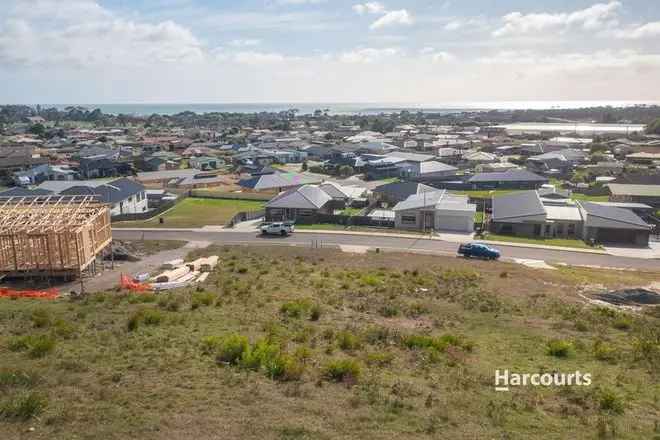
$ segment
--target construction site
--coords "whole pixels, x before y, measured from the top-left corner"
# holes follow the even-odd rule
[[[112,235],[109,208],[94,196],[41,196],[0,198],[0,278],[53,278],[70,279],[81,278],[85,272],[95,271],[97,257],[112,243]]]

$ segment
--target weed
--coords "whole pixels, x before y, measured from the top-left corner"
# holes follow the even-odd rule
[[[380,309],[380,314],[384,317],[395,317],[400,315],[400,309],[395,305],[391,304],[387,304]]]
[[[359,348],[360,344],[360,340],[356,335],[351,332],[347,330],[344,330],[337,333],[336,338],[337,343],[339,347],[343,350],[348,351],[353,350]]]
[[[310,310],[310,320],[313,321],[317,321],[320,319],[322,312],[322,307],[318,304],[313,304]]]
[[[191,308],[194,310],[202,306],[209,306],[213,305],[217,298],[216,294],[209,292],[195,292],[192,296]]]
[[[600,340],[595,341],[593,347],[593,352],[596,359],[601,361],[616,362],[619,356],[617,350],[613,347],[604,341],[599,339]]]
[[[75,326],[68,322],[62,319],[59,319],[54,322],[53,326],[53,330],[56,335],[65,339],[69,339],[75,334],[77,330]]]
[[[42,413],[47,405],[47,399],[43,396],[35,392],[27,392],[9,399],[0,405],[0,417],[4,419],[13,420],[21,420],[26,421]]]
[[[26,336],[12,338],[9,343],[8,348],[12,351],[28,351],[28,355],[33,358],[39,358],[43,357],[49,353],[54,349],[56,342],[54,337],[49,335],[28,335]]]
[[[616,318],[612,324],[613,327],[620,330],[630,330],[632,326],[632,320],[630,317],[624,316],[620,316]]]
[[[40,381],[40,377],[35,373],[23,370],[11,369],[0,370],[0,389],[12,387],[24,387],[28,388],[34,386]]]
[[[472,351],[473,347],[473,344],[456,335],[448,334],[439,337],[435,337],[424,335],[410,335],[404,338],[403,342],[406,347],[412,349],[432,349],[438,352],[444,352],[450,346],[461,348],[467,351]]]
[[[614,414],[622,414],[624,411],[624,402],[621,396],[613,391],[608,389],[600,390],[599,401],[599,406],[602,411]]]
[[[216,361],[219,363],[225,363],[234,365],[238,364],[249,347],[249,343],[247,337],[236,334],[229,334],[220,339],[215,347]]]
[[[282,304],[280,308],[280,313],[288,318],[300,318],[304,315],[309,311],[311,306],[308,300],[296,300],[288,302]]]
[[[50,325],[52,319],[49,311],[44,308],[36,308],[32,313],[30,318],[35,328],[44,328]]]

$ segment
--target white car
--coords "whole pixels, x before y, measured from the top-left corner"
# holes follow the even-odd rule
[[[294,224],[287,222],[277,222],[275,223],[270,223],[262,225],[260,229],[262,235],[278,235],[285,236],[290,234],[294,232]]]

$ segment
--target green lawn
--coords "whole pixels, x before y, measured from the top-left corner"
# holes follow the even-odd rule
[[[574,200],[582,201],[599,202],[607,202],[609,201],[609,197],[608,195],[600,196],[590,196],[583,194],[576,193],[572,193],[571,198]]]
[[[470,190],[456,191],[450,190],[451,193],[466,195],[475,198],[488,199],[492,197],[496,197],[502,195],[509,194],[515,192],[521,191],[522,190],[506,189],[502,189],[498,190]]]
[[[364,226],[346,226],[338,224],[331,224],[324,223],[320,224],[296,224],[294,229],[311,230],[330,230],[345,231],[366,232],[379,233],[400,234],[423,235],[429,235],[419,231],[401,230],[383,227],[384,228],[379,228]]]
[[[538,239],[505,235],[492,234],[490,233],[485,236],[485,240],[519,243],[534,244],[539,245],[569,247],[585,249],[595,249],[582,241],[575,239],[562,239],[558,238],[548,239],[538,238]]]
[[[341,211],[341,215],[350,216],[356,216],[360,214],[361,211],[362,213],[362,209],[358,208],[354,208],[348,207]]]
[[[262,209],[264,204],[260,201],[190,198],[186,198],[170,210],[161,215],[146,221],[134,221],[113,223],[113,227],[174,228],[194,228],[209,225],[224,225],[237,213],[243,211],[254,211]],[[158,218],[163,217],[165,221],[160,225]]]

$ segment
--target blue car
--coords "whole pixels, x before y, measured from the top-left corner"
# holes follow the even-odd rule
[[[458,250],[458,254],[463,256],[467,258],[480,258],[488,260],[495,260],[500,258],[500,251],[497,249],[481,243],[469,243],[467,244],[461,244]]]

